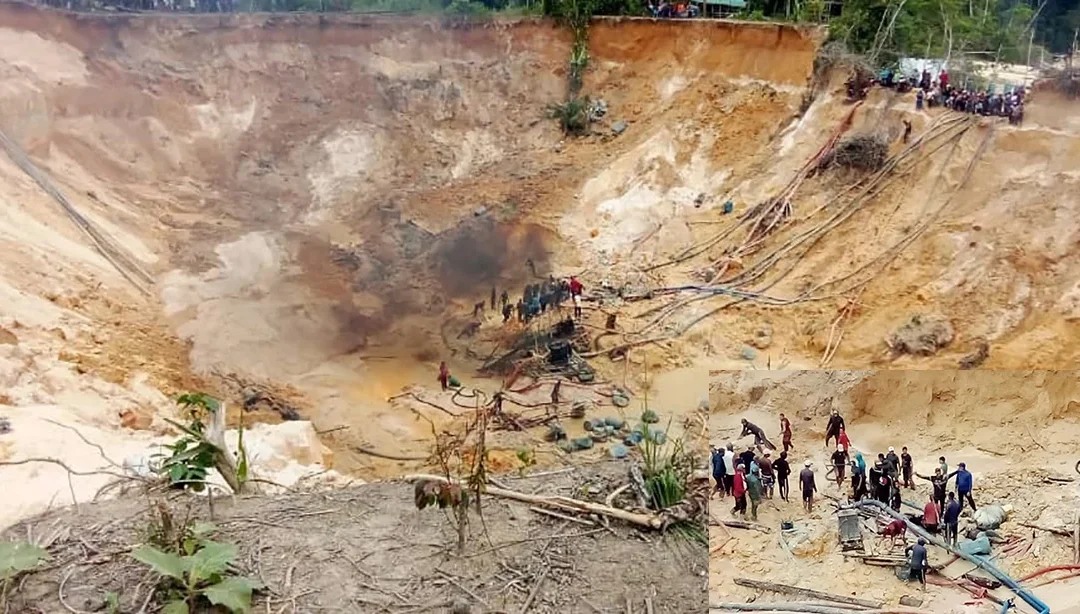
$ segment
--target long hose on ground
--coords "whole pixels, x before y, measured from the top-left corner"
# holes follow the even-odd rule
[[[889,516],[906,524],[909,531],[927,541],[978,566],[1010,589],[1022,600],[1034,609],[1037,614],[1050,614],[1050,607],[1017,581],[995,566],[986,558],[978,555],[970,554],[947,543],[928,532],[922,527],[914,523],[903,514],[876,500],[864,500],[855,504],[859,507],[872,507]],[[1004,611],[1008,609],[1007,603]]]

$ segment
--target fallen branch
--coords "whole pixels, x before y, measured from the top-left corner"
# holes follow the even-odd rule
[[[529,595],[520,612],[522,614],[526,614],[528,611],[532,603],[535,599],[551,567],[544,567],[535,585]]]
[[[808,598],[834,602],[868,608],[880,608],[884,603],[880,601],[872,601],[839,595],[783,584],[766,582],[743,578],[735,578],[734,583],[738,585],[766,591],[804,596]]]
[[[1067,529],[1061,528],[1062,529],[1056,528],[1045,527],[1029,523],[1020,522],[1019,524],[1022,526],[1066,537],[1073,537],[1073,532]]]
[[[536,505],[555,507],[559,509],[593,513],[625,521],[633,524],[659,530],[663,525],[663,520],[659,515],[634,513],[617,508],[561,496],[551,496],[533,495],[488,485],[484,489],[486,494],[497,497],[515,500]],[[447,482],[446,477],[427,474],[414,474],[403,477],[407,481],[412,482],[420,480]]]
[[[614,499],[618,497],[618,495],[630,488],[630,484],[625,484],[612,491],[605,499],[605,504],[610,507],[613,507]]]
[[[544,515],[587,526],[596,526],[593,522],[588,520],[582,519],[552,511],[542,508],[534,506],[529,508],[532,512]]]
[[[389,460],[400,461],[423,461],[428,460],[429,456],[405,456],[389,454],[376,451],[365,447],[352,445],[350,449],[358,453]]]
[[[729,520],[721,520],[720,523],[727,527],[736,528],[759,531],[766,533],[771,533],[772,529],[767,526],[755,523],[745,521]]]

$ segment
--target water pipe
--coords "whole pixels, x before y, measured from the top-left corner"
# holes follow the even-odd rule
[[[911,521],[905,516],[879,501],[866,499],[856,503],[857,507],[873,507],[895,519],[905,522],[909,531],[922,538],[928,542],[938,546],[978,566],[1010,589],[1022,600],[1034,609],[1037,614],[1050,614],[1050,607],[1011,577],[996,567],[985,557],[967,553],[946,543]],[[1002,609],[1003,614],[1008,609],[1007,605]]]

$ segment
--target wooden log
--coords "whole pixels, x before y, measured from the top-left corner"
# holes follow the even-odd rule
[[[719,522],[726,527],[746,529],[749,530],[754,530],[766,533],[770,533],[772,529],[767,526],[751,522],[734,520],[720,520]]]
[[[663,520],[660,516],[652,514],[640,514],[608,506],[561,496],[545,496],[528,494],[488,485],[483,490],[489,495],[518,501],[535,505],[554,507],[559,509],[593,513],[625,521],[633,524],[659,530],[663,525]],[[426,474],[414,474],[403,477],[407,481],[427,480],[431,481],[446,482],[446,477]]]
[[[1071,537],[1073,533],[1067,529],[1061,528],[1057,528],[1045,527],[1033,524],[1020,522],[1019,525],[1026,527],[1066,537]]]
[[[812,599],[839,603],[867,608],[881,608],[884,602],[867,600],[824,592],[811,589],[777,583],[766,582],[744,578],[734,578],[735,584],[761,590],[785,594],[797,595]]]

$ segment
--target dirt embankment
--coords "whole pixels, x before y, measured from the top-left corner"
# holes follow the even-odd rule
[[[897,580],[891,569],[873,568],[842,555],[836,537],[836,522],[829,497],[845,498],[851,489],[846,481],[842,489],[825,479],[831,450],[823,445],[828,414],[835,409],[844,417],[853,447],[871,463],[877,454],[906,446],[913,457],[915,472],[931,475],[940,455],[945,457],[951,470],[963,461],[974,476],[974,499],[979,507],[996,503],[1013,505],[1015,512],[1002,527],[1003,537],[1032,542],[1028,550],[1008,555],[1002,545],[995,545],[996,563],[1016,578],[1051,565],[1072,563],[1072,538],[1034,530],[1021,523],[1070,532],[1080,500],[1073,466],[1077,460],[1074,442],[1080,430],[1080,379],[1076,371],[850,371],[746,372],[720,374],[712,380],[711,443],[720,446],[737,439],[739,419],[745,417],[765,428],[770,437],[779,432],[778,414],[784,412],[793,424],[793,464],[800,467],[805,459],[813,460],[820,495],[813,515],[802,510],[795,494],[790,503],[776,499],[763,503],[759,521],[774,528],[783,520],[793,520],[797,530],[788,537],[794,556],[785,553],[778,543],[738,529],[711,528],[710,589],[712,596],[727,601],[749,599],[755,592],[732,583],[735,577],[761,578],[894,603],[914,588]],[[937,613],[960,611],[968,595],[955,586],[928,586],[926,608]],[[1076,583],[1058,583],[1035,591],[1057,609],[1076,606]],[[903,489],[903,500],[921,506],[930,498],[929,482],[917,479],[915,490]],[[732,499],[720,497],[711,500],[710,515],[720,521],[731,518]],[[877,553],[888,549],[885,543],[866,533],[863,540]],[[972,522],[965,516],[960,526],[965,532]]]
[[[613,523],[609,528],[581,519],[576,523],[531,512],[528,504],[483,499],[483,518],[472,512],[465,552],[456,554],[457,532],[443,512],[434,508],[416,511],[411,484],[387,482],[333,491],[217,500],[211,514],[204,503],[174,499],[165,505],[178,528],[184,522],[212,522],[218,529],[211,539],[237,545],[236,570],[267,585],[255,595],[253,611],[288,609],[292,611],[362,612],[389,611],[586,613],[598,611],[644,611],[647,599],[656,613],[677,614],[705,611],[706,586],[703,547],[678,536],[647,536]],[[44,571],[28,574],[8,596],[10,612],[63,611],[65,605],[84,612],[104,609],[108,592],[116,595],[123,613],[163,602],[164,595],[147,568],[129,557],[130,548],[145,542],[152,527],[161,525],[150,513],[150,500],[129,499],[85,506],[28,520],[8,531],[4,538],[24,539],[29,535],[49,552]],[[605,497],[625,477],[626,466],[609,462],[578,473],[507,479],[513,488],[549,495]]]

